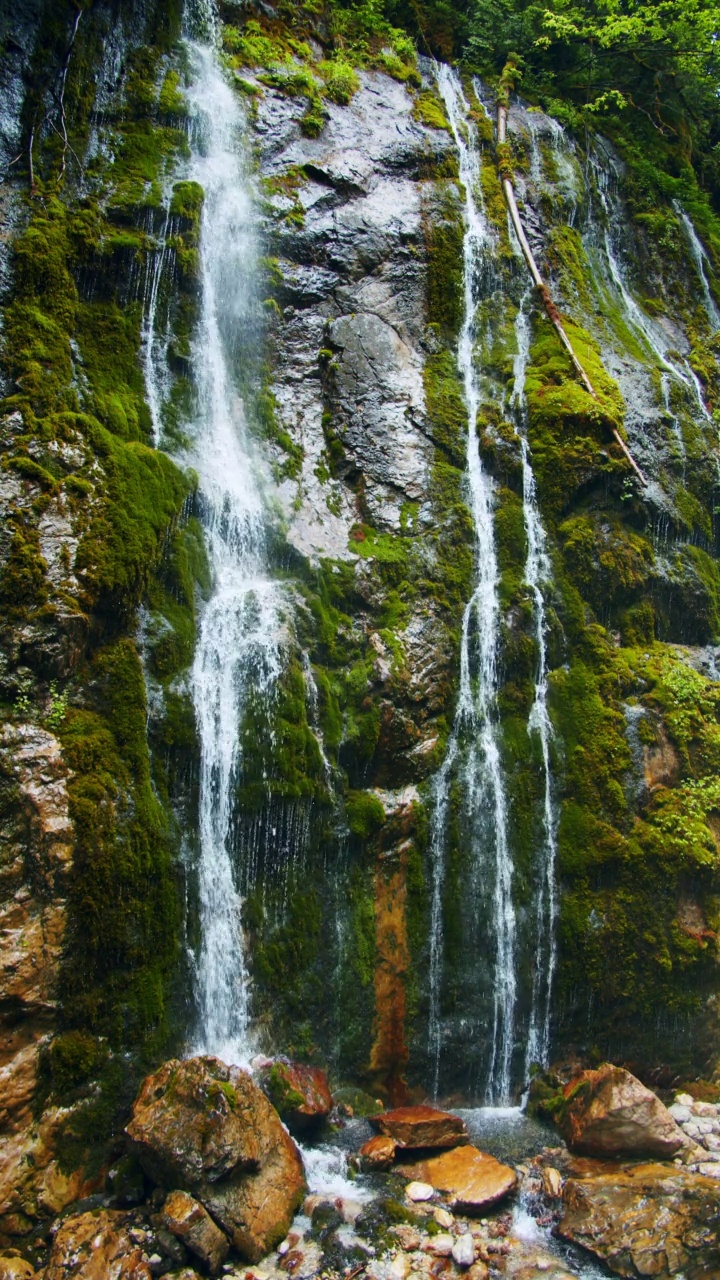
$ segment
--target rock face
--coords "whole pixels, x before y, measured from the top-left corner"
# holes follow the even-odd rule
[[[319,1068],[280,1059],[263,1069],[261,1076],[261,1084],[277,1111],[293,1132],[303,1133],[320,1125],[332,1108],[333,1102],[326,1073]]]
[[[429,1148],[452,1148],[468,1142],[468,1136],[464,1122],[457,1116],[426,1106],[398,1108],[369,1118],[373,1127],[381,1133],[393,1139],[398,1147],[414,1149]]]
[[[688,1140],[666,1108],[655,1095],[624,1069],[607,1064],[596,1070],[583,1072],[564,1088],[565,1103],[558,1115],[558,1124],[569,1147],[579,1153],[598,1157],[624,1155],[651,1156],[670,1159],[688,1144]]]
[[[596,1254],[617,1274],[626,1277],[654,1276],[658,1280],[681,1274],[688,1280],[705,1280],[720,1275],[720,1248],[717,1235],[717,1223],[720,1212],[720,1187],[716,1182],[693,1173],[656,1164],[626,1170],[567,1180],[563,1194],[564,1212],[559,1227],[560,1234]]]
[[[141,1247],[133,1241],[129,1233],[126,1214],[117,1212],[93,1211],[68,1218],[56,1234],[44,1280],[151,1280],[152,1274]]]
[[[202,1205],[185,1191],[173,1191],[166,1199],[163,1209],[163,1219],[167,1228],[194,1254],[195,1254],[213,1276],[219,1272],[228,1252],[229,1246],[226,1236],[214,1223]]]
[[[400,1171],[407,1177],[420,1180],[445,1193],[451,1207],[461,1212],[476,1214],[498,1203],[517,1186],[517,1176],[514,1170],[470,1145],[460,1147],[417,1164],[402,1167]]]
[[[144,1082],[133,1107],[132,1119],[125,1130],[146,1173],[163,1188],[192,1191],[244,1256],[255,1262],[283,1238],[306,1189],[301,1157],[267,1098],[247,1073],[212,1058],[199,1057],[182,1062],[171,1060]]]

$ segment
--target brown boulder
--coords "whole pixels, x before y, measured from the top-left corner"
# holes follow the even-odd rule
[[[253,1121],[253,1112],[259,1096],[268,1105],[249,1075],[210,1057],[199,1057],[184,1061],[170,1060],[144,1081],[133,1106],[132,1117],[126,1131],[137,1155],[150,1177],[161,1185],[191,1187],[215,1181],[239,1169],[257,1169],[260,1158],[260,1148]]]
[[[255,1262],[283,1238],[306,1189],[301,1156],[268,1099],[247,1073],[212,1058],[196,1058],[181,1062],[172,1060],[143,1082],[127,1132],[137,1156],[149,1176],[167,1189],[190,1190],[227,1233],[240,1254]]]
[[[370,1124],[380,1133],[392,1138],[399,1147],[414,1149],[431,1148],[452,1148],[468,1142],[468,1136],[464,1122],[457,1116],[426,1106],[411,1106],[399,1108],[369,1117]]]
[[[720,1280],[720,1250],[717,1234],[717,1224],[720,1211],[720,1183],[682,1169],[659,1164],[650,1164],[568,1180],[563,1193],[564,1213],[558,1229],[563,1237],[580,1245],[600,1258],[617,1274],[626,1277],[652,1277],[661,1280],[680,1274],[687,1280]]]
[[[31,1280],[36,1275],[34,1267],[26,1260],[20,1256],[2,1256],[0,1259],[0,1280]]]
[[[140,1246],[134,1243],[128,1233],[128,1216],[121,1212],[109,1212],[96,1210],[66,1219],[55,1236],[48,1265],[45,1272],[45,1280],[152,1280],[151,1273]]]
[[[170,1193],[166,1199],[163,1210],[163,1219],[166,1226],[191,1252],[195,1254],[213,1275],[218,1274],[229,1251],[229,1244],[226,1237],[213,1221],[203,1206],[186,1192],[178,1190]]]
[[[687,1139],[666,1108],[656,1096],[627,1071],[608,1063],[595,1070],[584,1071],[567,1085],[563,1092],[563,1102],[555,1113],[556,1122],[569,1148],[581,1154],[599,1157],[626,1155],[649,1156],[670,1159],[687,1144]]]
[[[279,1059],[262,1068],[260,1082],[268,1097],[291,1131],[301,1133],[318,1126],[328,1116],[333,1104],[326,1073],[319,1068]]]
[[[475,1215],[496,1204],[512,1191],[517,1186],[517,1176],[514,1170],[472,1146],[463,1146],[424,1161],[398,1169],[403,1176],[426,1183],[447,1195],[449,1204],[458,1211]]]
[[[393,1163],[397,1146],[393,1139],[383,1134],[377,1134],[362,1145],[358,1153],[361,1168],[367,1171],[376,1170],[387,1170]]]

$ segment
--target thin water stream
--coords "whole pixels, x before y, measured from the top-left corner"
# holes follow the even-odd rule
[[[432,844],[436,880],[442,877],[445,839],[441,826],[447,806],[446,797],[460,741],[468,743],[463,762],[465,790],[470,806],[479,805],[486,795],[491,817],[494,862],[492,895],[495,944],[492,1045],[487,1088],[489,1101],[504,1102],[510,1098],[512,1058],[515,1040],[516,972],[516,919],[513,898],[514,865],[508,837],[507,801],[499,748],[497,714],[497,666],[499,635],[499,572],[494,527],[494,486],[480,459],[477,423],[482,394],[475,359],[476,315],[482,292],[484,264],[493,245],[480,197],[480,158],[476,133],[458,74],[443,64],[437,68],[437,80],[458,151],[461,181],[465,192],[464,279],[464,317],[458,348],[458,364],[468,413],[467,470],[470,505],[475,533],[475,587],[463,617],[460,664],[460,688],[455,723],[446,761],[437,780],[435,825]],[[433,913],[430,1033],[434,1042],[436,1087],[438,1083],[440,1048],[437,969],[442,949],[437,934],[442,922],[441,912]]]
[[[548,664],[547,641],[548,624],[544,593],[553,576],[546,535],[540,511],[527,434],[525,387],[531,340],[530,313],[532,291],[528,289],[523,296],[515,322],[516,352],[514,362],[511,407],[521,447],[524,520],[527,544],[524,578],[532,597],[537,662],[534,698],[528,721],[528,732],[537,737],[541,751],[543,786],[543,838],[535,896],[535,950],[532,978],[531,1010],[525,1057],[525,1075],[528,1080],[533,1064],[547,1065],[549,1058],[552,990],[557,959],[557,948],[555,927],[557,911],[556,876],[558,813],[553,784],[551,757],[553,730],[548,707]]]

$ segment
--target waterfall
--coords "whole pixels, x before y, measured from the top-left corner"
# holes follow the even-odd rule
[[[476,134],[458,75],[445,65],[437,66],[437,81],[458,151],[465,200],[464,273],[465,311],[458,349],[458,368],[462,379],[468,413],[467,468],[470,503],[475,533],[475,588],[465,610],[462,627],[459,701],[447,758],[453,762],[461,736],[470,740],[463,775],[468,803],[473,810],[486,796],[492,821],[494,850],[493,921],[496,938],[492,1046],[488,1085],[489,1099],[498,1103],[509,1100],[515,1031],[516,980],[516,920],[512,894],[514,870],[507,829],[507,806],[498,739],[497,710],[497,660],[499,637],[499,571],[494,531],[494,485],[480,461],[477,420],[482,395],[474,356],[476,311],[481,298],[484,264],[493,245],[480,198],[480,159]],[[446,813],[452,769],[450,765],[441,769],[435,793],[436,820],[432,843],[437,885],[445,843],[438,828]],[[433,936],[431,940],[431,1028],[439,1044],[438,972],[441,950],[441,911],[433,903]]]
[[[244,121],[239,101],[223,75],[213,47],[190,42],[191,78],[189,89],[191,162],[189,176],[202,186],[205,195],[200,234],[201,313],[190,360],[198,404],[193,461],[199,477],[200,506],[215,586],[202,616],[192,672],[192,690],[200,744],[199,844],[198,882],[201,940],[197,964],[198,1025],[195,1048],[233,1062],[246,1061],[251,1049],[248,967],[241,921],[241,898],[231,842],[234,794],[242,768],[241,729],[244,710],[251,695],[270,706],[281,667],[279,591],[268,574],[265,550],[265,516],[261,480],[248,433],[243,404],[234,384],[233,363],[253,325],[254,211],[242,148]]]
[[[552,568],[547,549],[547,540],[539,508],[526,431],[525,381],[530,349],[530,289],[523,296],[515,322],[516,350],[514,361],[511,405],[521,446],[523,494],[523,510],[527,547],[524,577],[533,599],[534,624],[537,658],[534,698],[528,721],[528,733],[537,735],[542,759],[543,781],[543,840],[536,896],[536,937],[532,984],[531,1009],[525,1059],[526,1080],[533,1064],[547,1065],[549,1055],[551,999],[557,956],[555,929],[557,909],[555,874],[556,870],[558,813],[554,796],[550,752],[553,731],[548,709],[547,618],[543,589],[552,579]]]
[[[705,265],[709,263],[708,255],[697,234],[689,216],[676,199],[673,206],[683,225],[689,245],[692,257],[696,267],[703,291],[706,311],[712,329],[716,331],[720,328],[720,313],[711,293]]]
[[[607,175],[592,152],[587,159],[595,177],[595,185],[604,214],[603,245],[612,283],[620,296],[625,314],[631,326],[654,356],[662,369],[670,374],[688,390],[692,389],[699,408],[706,419],[711,421],[711,416],[705,403],[699,379],[685,358],[681,369],[669,354],[669,345],[662,330],[641,308],[627,287],[625,271],[615,251],[609,229],[611,225],[622,225],[623,216],[618,199],[611,200]]]

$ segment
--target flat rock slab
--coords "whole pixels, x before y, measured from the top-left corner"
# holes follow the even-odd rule
[[[651,1277],[660,1280],[682,1274],[684,1280],[720,1280],[720,1248],[717,1235],[717,1224],[720,1213],[720,1184],[698,1174],[660,1164],[648,1164],[587,1177],[567,1179],[563,1194],[564,1213],[558,1229],[560,1234],[601,1258],[615,1273],[624,1277]]]
[[[418,1163],[399,1168],[399,1172],[410,1179],[425,1182],[447,1195],[449,1204],[457,1210],[470,1214],[477,1214],[496,1204],[516,1188],[517,1176],[514,1170],[472,1146],[466,1145]]]
[[[459,1117],[428,1106],[410,1106],[396,1109],[369,1117],[370,1124],[380,1133],[388,1136],[394,1140],[398,1147],[413,1149],[440,1149],[453,1148],[468,1142],[468,1134],[463,1120]]]

